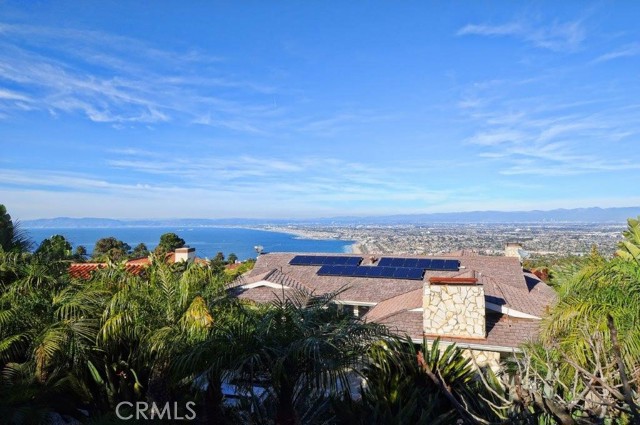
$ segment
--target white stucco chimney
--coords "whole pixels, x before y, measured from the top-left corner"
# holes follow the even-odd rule
[[[188,247],[184,247],[182,248],[177,248],[175,251],[175,257],[174,262],[176,263],[184,261],[193,261],[195,258],[195,248]]]

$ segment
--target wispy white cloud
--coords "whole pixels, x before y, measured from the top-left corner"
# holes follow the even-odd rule
[[[377,111],[354,108],[337,108],[337,112],[307,114],[294,107],[298,101],[289,89],[270,82],[239,75],[237,62],[229,66],[224,58],[207,55],[195,49],[177,52],[161,49],[137,39],[95,31],[4,24],[0,24],[0,113],[8,115],[19,110],[36,109],[58,116],[62,114],[81,115],[94,122],[111,124],[115,126],[166,123],[202,125],[254,136],[305,134],[316,136],[332,136],[356,126],[389,118]],[[285,106],[278,106],[277,98],[286,99]]]
[[[56,114],[82,114],[91,121],[105,123],[154,123],[172,121],[191,123],[206,115],[214,116],[206,124],[249,133],[272,117],[267,97],[278,91],[274,86],[229,75],[224,70],[224,61],[193,50],[178,52],[158,49],[136,39],[93,31],[4,24],[0,23],[0,107],[3,113],[9,114],[20,106],[17,102],[28,103],[30,107]],[[207,64],[208,77],[201,76],[198,71],[203,63]],[[20,89],[12,90],[2,88],[3,82]]]
[[[166,199],[189,199],[185,204],[201,203],[201,198],[216,199],[218,203],[233,202],[235,211],[243,210],[234,198],[242,197],[242,204],[276,209],[279,205],[289,205],[299,216],[305,208],[315,209],[315,215],[340,213],[340,206],[348,205],[351,210],[361,204],[373,209],[396,203],[405,203],[415,208],[438,204],[455,197],[458,191],[423,183],[426,179],[417,176],[426,170],[424,160],[419,159],[396,162],[387,161],[383,166],[351,161],[342,158],[307,155],[294,157],[286,156],[238,154],[213,150],[195,156],[188,152],[175,152],[171,155],[161,155],[151,150],[132,148],[107,149],[103,151],[107,168],[97,165],[95,173],[73,173],[36,169],[29,170],[7,169],[0,173],[0,185],[18,190],[53,190],[57,192],[76,192],[94,196],[98,193],[106,199],[119,193],[127,199],[138,196],[148,200],[152,206],[162,195]],[[429,170],[452,167],[433,161]],[[268,210],[265,215],[273,215]]]
[[[538,25],[520,20],[508,23],[495,25],[489,24],[469,24],[461,28],[457,32],[457,36],[471,35],[475,35],[495,37],[502,36],[510,36],[518,38],[527,42],[539,48],[547,49],[555,51],[574,51],[580,48],[587,35],[585,29],[580,21],[574,21],[562,23],[553,23],[549,25]]]
[[[480,90],[474,84],[474,91],[465,94],[465,98],[473,97],[478,100],[471,107],[465,104],[457,104],[464,116],[471,120],[476,129],[465,141],[483,161],[489,161],[499,174],[513,176],[568,176],[601,173],[622,173],[640,169],[640,159],[631,147],[640,137],[640,111],[616,100],[619,94],[614,94],[607,88],[593,87],[574,91],[571,98],[564,95],[561,102],[550,91],[532,96],[530,92],[539,90],[539,83],[533,88],[519,87],[517,91],[513,85],[506,83],[498,87],[484,87]]]
[[[604,62],[616,59],[627,57],[631,57],[640,55],[640,43],[632,43],[621,47],[608,53],[602,55],[595,59],[594,62]]]
[[[0,100],[18,101],[29,102],[32,100],[27,96],[10,90],[0,89]]]

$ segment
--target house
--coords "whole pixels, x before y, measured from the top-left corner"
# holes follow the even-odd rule
[[[442,347],[452,343],[471,351],[479,363],[496,367],[501,356],[518,351],[521,344],[535,337],[539,329],[540,320],[555,299],[555,291],[538,277],[522,268],[518,252],[510,245],[507,250],[508,256],[483,256],[467,251],[435,256],[374,256],[278,253],[260,255],[252,271],[238,279],[231,288],[232,293],[239,298],[262,302],[269,302],[295,289],[317,294],[342,290],[334,302],[368,321],[384,324],[395,331],[409,335],[415,343],[440,338]]]
[[[165,260],[168,263],[173,263],[188,262],[192,261],[207,265],[208,261],[204,259],[196,257],[195,252],[195,248],[187,247],[178,248],[173,252],[166,253]],[[82,279],[89,279],[93,271],[107,267],[107,263],[101,263],[89,262],[87,263],[72,263],[69,267],[69,273],[71,277]],[[151,264],[151,260],[148,256],[136,259],[127,260],[124,264],[126,270],[134,275],[138,275]]]

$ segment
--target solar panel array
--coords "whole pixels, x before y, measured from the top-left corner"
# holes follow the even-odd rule
[[[458,260],[411,258],[398,258],[384,257],[379,260],[377,266],[361,266],[363,258],[350,256],[329,256],[307,255],[297,255],[290,261],[289,265],[321,266],[317,273],[321,276],[335,276],[402,279],[415,280],[422,280],[426,270],[447,271],[458,271],[460,264]]]
[[[380,278],[406,279],[411,280],[422,280],[424,275],[424,269],[403,267],[368,266],[355,266],[333,265],[324,265],[318,270],[317,274],[321,276],[340,276],[357,277]]]
[[[458,260],[430,259],[404,258],[398,258],[382,257],[378,263],[378,267],[392,267],[413,268],[417,268],[425,270],[450,271],[458,271],[460,264]]]
[[[335,265],[356,266],[360,264],[363,259],[362,257],[340,256],[323,256],[301,255],[297,255],[288,263],[291,265],[311,265],[309,266]]]

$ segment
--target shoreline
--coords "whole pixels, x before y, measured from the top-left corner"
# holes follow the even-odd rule
[[[339,233],[326,230],[319,230],[317,231],[313,230],[275,226],[270,226],[258,227],[252,226],[250,227],[244,227],[254,230],[270,231],[294,235],[302,239],[317,240],[340,240],[346,242],[352,242],[349,244],[345,244],[345,246],[348,250],[344,253],[351,254],[365,254],[369,252],[365,244],[358,240],[346,239],[342,239]]]

